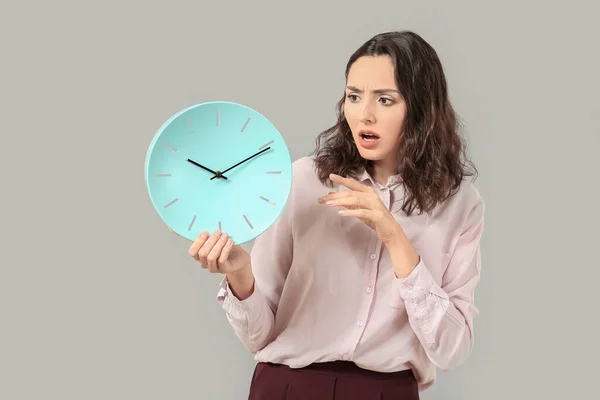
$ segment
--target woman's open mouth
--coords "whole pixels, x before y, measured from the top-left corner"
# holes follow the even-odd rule
[[[371,148],[375,146],[378,142],[380,138],[378,134],[372,131],[368,130],[361,130],[359,133],[359,144],[363,147],[367,148]]]

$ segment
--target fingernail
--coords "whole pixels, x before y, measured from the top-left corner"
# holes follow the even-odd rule
[[[330,200],[326,202],[327,205],[331,205],[335,204],[335,201],[334,200]]]

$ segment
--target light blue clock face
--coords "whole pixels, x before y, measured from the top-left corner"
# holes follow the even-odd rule
[[[173,115],[156,133],[147,151],[145,167],[145,179],[152,204],[164,222],[176,233],[192,241],[203,231],[211,233],[217,229],[227,232],[237,245],[248,242],[262,233],[276,221],[288,200],[292,183],[292,162],[288,148],[280,133],[270,121],[258,112],[246,106],[231,102],[211,102],[191,106]]]

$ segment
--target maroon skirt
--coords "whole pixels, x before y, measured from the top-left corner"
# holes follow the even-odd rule
[[[248,400],[394,400],[419,400],[419,393],[417,383],[411,370],[388,373],[383,373],[362,369],[352,362],[344,361],[336,361],[324,363],[316,363],[303,368],[295,369],[282,365],[267,363],[257,363],[250,387]]]

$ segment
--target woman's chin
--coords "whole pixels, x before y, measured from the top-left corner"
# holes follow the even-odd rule
[[[375,149],[369,149],[359,146],[358,145],[358,150],[360,155],[365,159],[371,161],[378,161],[382,159],[382,154],[381,150]]]

